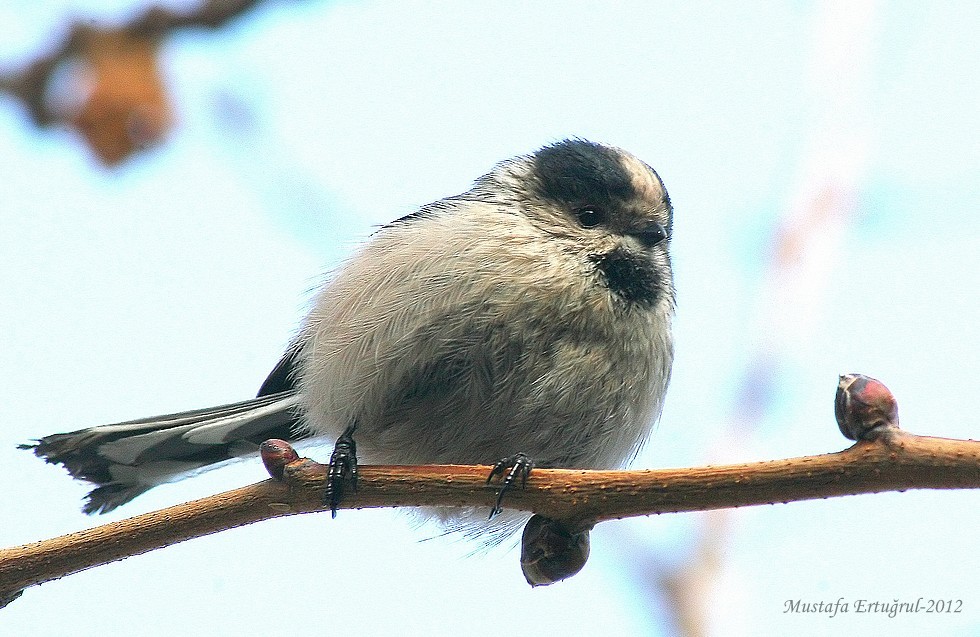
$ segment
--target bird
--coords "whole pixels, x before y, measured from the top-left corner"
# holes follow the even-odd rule
[[[500,162],[462,193],[435,201],[378,229],[324,282],[284,355],[262,384],[256,397],[235,403],[53,434],[21,446],[49,463],[62,465],[72,477],[94,484],[83,506],[84,513],[107,513],[152,488],[253,453],[265,439],[334,443],[324,500],[334,513],[349,487],[356,487],[357,464],[493,464],[488,480],[502,476],[497,502],[490,513],[434,507],[422,514],[439,520],[445,529],[473,537],[506,538],[530,515],[509,511],[503,515],[506,491],[523,483],[536,467],[619,469],[636,455],[662,410],[672,366],[675,293],[669,250],[673,227],[673,208],[661,178],[650,166],[622,148],[571,137]]]

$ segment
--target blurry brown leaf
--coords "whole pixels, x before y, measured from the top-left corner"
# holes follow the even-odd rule
[[[16,72],[0,74],[0,93],[8,93],[23,103],[32,121],[39,127],[46,127],[66,122],[80,131],[102,162],[108,165],[116,165],[136,151],[161,142],[173,125],[174,115],[163,87],[156,58],[159,43],[178,30],[190,28],[216,29],[241,16],[259,4],[261,0],[203,0],[191,11],[176,11],[161,7],[150,7],[127,24],[116,28],[99,28],[89,19],[83,19],[70,26],[67,37],[51,52],[40,57]],[[68,70],[67,76],[58,78],[60,70]],[[57,96],[52,100],[52,88]]]
[[[81,54],[86,81],[77,83],[78,86],[87,85],[89,93],[82,98],[80,108],[68,118],[84,137],[101,161],[108,165],[116,165],[135,151],[160,143],[173,125],[173,113],[164,88],[157,61],[158,39],[136,36],[124,31],[92,31]]]

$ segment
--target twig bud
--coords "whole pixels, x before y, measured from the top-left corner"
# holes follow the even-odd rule
[[[885,385],[876,379],[860,374],[845,374],[840,377],[835,403],[835,415],[839,427],[844,436],[852,440],[871,440],[885,430],[898,429],[898,411],[896,398]]]
[[[283,478],[285,465],[300,459],[294,448],[286,441],[279,439],[270,439],[261,443],[259,447],[261,458],[266,469],[273,478],[281,481]]]
[[[527,581],[532,587],[547,585],[563,580],[579,572],[587,561],[590,550],[589,529],[574,533],[559,521],[534,514],[525,527],[522,538],[521,567]]]

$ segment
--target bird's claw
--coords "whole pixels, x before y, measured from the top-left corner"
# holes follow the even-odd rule
[[[525,488],[528,476],[534,467],[534,463],[525,453],[518,453],[502,459],[495,463],[486,481],[488,485],[498,473],[502,478],[494,507],[491,509],[488,520],[496,515],[502,512],[502,503],[506,492],[515,486],[519,479],[521,488]]]
[[[358,474],[356,452],[356,445],[353,437],[354,425],[346,429],[336,441],[328,466],[326,485],[324,496],[324,505],[329,505],[332,518],[336,517],[337,509],[343,497],[346,485],[349,479],[352,490],[356,493]]]

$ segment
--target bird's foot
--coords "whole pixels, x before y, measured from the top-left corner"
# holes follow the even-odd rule
[[[332,517],[336,517],[337,509],[343,497],[348,480],[352,489],[356,494],[358,474],[356,451],[356,446],[353,436],[356,425],[351,425],[338,437],[329,461],[324,499],[324,505],[329,505]]]
[[[492,519],[496,515],[502,512],[502,504],[505,494],[519,482],[522,489],[526,486],[527,479],[535,464],[525,453],[518,453],[504,458],[495,463],[486,481],[488,485],[496,475],[502,476],[500,487],[495,504],[491,511],[488,519]]]

